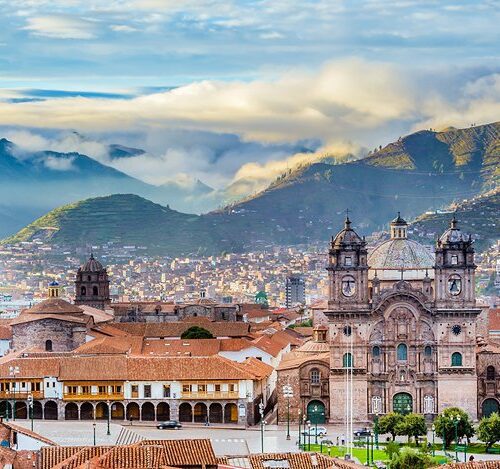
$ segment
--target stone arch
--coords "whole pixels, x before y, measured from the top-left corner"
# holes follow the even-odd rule
[[[76,403],[71,402],[65,405],[65,420],[78,420],[79,416],[79,411],[78,407]]]
[[[223,409],[222,404],[218,403],[211,403],[209,409],[209,419],[210,423],[223,423]]]
[[[393,411],[400,414],[405,415],[409,413],[413,412],[413,399],[412,395],[406,392],[400,392],[393,395]]]
[[[80,409],[80,419],[83,420],[93,420],[94,418],[94,406],[89,402],[85,402],[81,404]]]
[[[85,286],[81,286],[80,292],[81,296],[86,296],[86,288]]]
[[[199,423],[203,423],[207,422],[208,416],[208,412],[207,405],[204,403],[197,402],[199,403],[195,403],[193,415],[194,413],[194,422]]]
[[[93,296],[99,296],[99,291],[98,286],[93,286],[92,291]]]
[[[307,417],[309,421],[313,424],[321,424],[325,423],[326,415],[326,409],[325,405],[322,401],[318,400],[313,400],[308,403],[307,408]]]
[[[500,409],[500,406],[498,400],[494,398],[488,398],[483,401],[483,402],[481,406],[482,416],[484,417],[488,417],[493,413],[499,413]]]
[[[32,412],[33,419],[43,419],[43,406],[41,402],[39,401],[33,401],[33,405]]]
[[[44,406],[44,416],[45,420],[57,420],[58,418],[58,407],[56,402],[54,401],[47,401]]]
[[[116,402],[111,404],[111,419],[114,420],[124,420],[125,418],[125,410],[124,405],[120,402]]]
[[[103,402],[98,402],[95,408],[95,419],[98,420],[107,420],[108,418],[109,412],[109,408],[107,403]]]
[[[187,403],[188,402],[184,402],[180,404],[179,409],[179,421],[182,422],[192,422],[193,418],[192,408],[191,404]]]
[[[27,419],[28,417],[28,412],[27,403],[24,401],[17,401],[16,399],[15,406],[15,418],[20,419]]]
[[[7,418],[12,418],[12,406],[10,402],[6,400],[2,401],[0,401],[0,416]]]
[[[155,419],[155,405],[150,402],[146,402],[142,404],[141,411],[141,420],[144,421],[154,421]]]
[[[224,423],[237,423],[238,421],[238,409],[236,404],[234,403],[227,403],[224,408]]]
[[[164,402],[160,402],[157,406],[156,413],[158,422],[159,421],[163,421],[170,420],[170,407],[168,403]]]
[[[489,365],[486,369],[486,380],[492,381],[490,380],[495,380],[496,376],[496,371],[494,366],[493,365]]]
[[[136,420],[136,421],[140,420],[140,408],[138,404],[134,402],[127,404],[126,411],[126,416],[127,420],[131,421]]]

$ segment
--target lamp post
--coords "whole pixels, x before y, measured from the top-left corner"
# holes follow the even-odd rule
[[[372,433],[370,437],[371,445],[371,462],[373,465],[374,459],[374,436]]]
[[[311,428],[311,422],[308,420],[306,423],[307,427],[308,445],[308,451],[310,451],[311,440],[311,436],[310,432]]]
[[[261,437],[261,453],[264,453],[264,405],[262,400],[259,404],[260,423]]]
[[[33,419],[34,419],[33,414],[33,396],[31,392],[28,397],[29,415],[30,420],[31,418],[31,430],[32,432],[34,428],[34,424]]]
[[[9,374],[12,380],[13,388],[13,419],[15,422],[16,418],[16,387],[15,376],[20,373],[20,370],[18,366],[10,366],[9,369]]]
[[[435,445],[434,447],[435,439],[435,425],[433,424],[431,428],[432,430],[432,452],[433,458],[435,455]]]
[[[443,437],[442,447],[442,451],[445,452],[446,448],[446,430],[444,424],[443,426],[443,434],[442,439]]]
[[[374,423],[375,443],[377,451],[379,448],[379,417],[378,410],[375,415],[374,422]]]
[[[9,407],[10,405],[10,391],[8,390],[5,391],[6,397],[6,420],[8,423],[9,419],[9,414],[11,410]]]
[[[109,437],[110,433],[110,427],[111,409],[111,404],[108,400],[108,407],[107,430],[107,434]]]
[[[302,413],[300,408],[298,411],[298,445],[299,451],[301,448],[301,427]]]
[[[290,400],[293,396],[293,389],[291,385],[287,385],[283,386],[283,395],[284,397],[287,401],[287,432],[286,439],[290,441]]]
[[[96,446],[96,424],[94,421],[93,426],[93,445]]]
[[[460,421],[460,417],[461,416],[457,415],[453,417],[453,420],[455,432],[455,459],[458,463],[458,425]]]

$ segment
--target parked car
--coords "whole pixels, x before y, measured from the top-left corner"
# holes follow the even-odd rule
[[[362,429],[358,429],[354,431],[354,436],[359,438],[362,437],[369,437],[371,434],[371,430],[367,427],[363,427]]]
[[[178,421],[174,420],[170,420],[168,421],[162,422],[157,425],[157,428],[160,429],[178,429],[182,428],[182,426]]]
[[[311,426],[308,431],[307,429],[302,432],[302,434],[306,435],[315,436],[323,436],[327,434],[327,430],[325,427],[321,427]]]

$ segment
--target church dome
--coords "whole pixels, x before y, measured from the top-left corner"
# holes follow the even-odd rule
[[[451,221],[450,226],[441,236],[439,240],[442,243],[455,243],[465,241],[465,239],[462,234],[460,230],[457,226],[457,221],[454,215]]]
[[[83,272],[99,272],[103,270],[104,270],[103,265],[98,261],[94,258],[93,254],[91,254],[89,259],[85,262],[86,263],[79,268]]]
[[[332,240],[332,247],[340,248],[340,247],[348,245],[360,244],[364,242],[359,235],[351,228],[351,223],[350,219],[346,216],[344,229],[339,232]]]
[[[432,269],[434,265],[434,258],[427,248],[415,241],[404,238],[393,238],[382,243],[374,248],[368,256],[368,264],[370,269],[383,270],[389,269],[392,270],[419,270]]]

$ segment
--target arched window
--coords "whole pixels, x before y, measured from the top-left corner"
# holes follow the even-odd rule
[[[81,296],[86,296],[86,288],[87,287],[83,286],[81,288]]]
[[[426,346],[424,349],[424,354],[427,358],[428,357],[432,356],[432,347],[430,346]]]
[[[352,354],[350,353],[345,353],[343,356],[343,367],[345,368],[354,367]]]
[[[378,358],[380,355],[380,347],[378,346],[374,346],[372,349],[372,354],[373,358]]]
[[[99,294],[98,288],[97,286],[93,286],[93,296],[98,296]]]
[[[89,275],[88,274],[87,279],[90,283],[91,279],[91,276]]]
[[[45,345],[45,351],[52,352],[53,349],[52,342],[51,340],[46,340]]]
[[[408,350],[406,344],[399,344],[397,348],[397,360],[401,361],[405,361],[407,360]]]
[[[317,369],[312,369],[310,373],[310,383],[313,384],[320,384],[320,371]]]
[[[456,366],[462,366],[462,357],[461,353],[457,352],[456,352],[452,354],[451,359],[451,366],[455,367]]]
[[[489,380],[495,380],[495,367],[493,366],[488,366],[486,372],[486,379]]]

